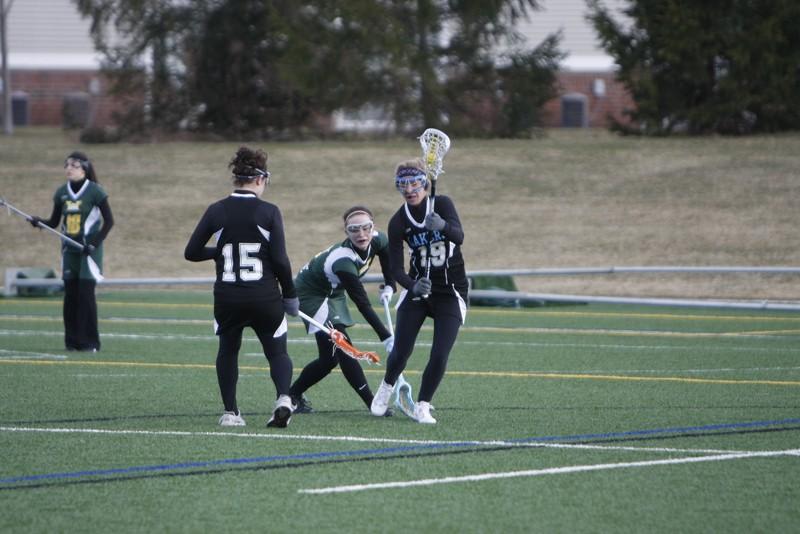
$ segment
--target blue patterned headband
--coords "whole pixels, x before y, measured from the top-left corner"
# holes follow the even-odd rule
[[[425,179],[425,173],[423,170],[413,167],[402,167],[398,169],[396,175],[396,179],[405,179],[409,178],[420,179]]]

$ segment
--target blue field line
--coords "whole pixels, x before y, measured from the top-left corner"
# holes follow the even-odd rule
[[[379,455],[414,451],[477,446],[482,443],[475,441],[464,441],[460,442],[433,443],[374,449],[363,449],[300,454],[190,462],[147,466],[135,466],[123,468],[54,473],[13,477],[0,479],[0,484],[10,484],[48,480],[130,474],[134,473],[167,471],[225,465],[235,465],[342,457]],[[719,424],[684,427],[676,427],[604,433],[547,436],[502,440],[507,443],[562,442],[666,434],[675,434],[696,432],[764,427],[800,423],[800,418],[789,418],[778,420]]]
[[[171,464],[108,469],[44,474],[14,477],[0,479],[0,484],[7,484],[57,479],[76,478],[97,476],[120,475],[143,472],[151,472],[198,468],[222,465],[233,465],[327,458],[334,457],[362,456],[380,454],[388,454],[400,452],[407,452],[419,449],[432,449],[450,447],[460,447],[477,444],[473,442],[453,442],[451,443],[416,445],[378,449],[363,449],[347,451],[339,451],[273,456],[216,460],[208,461],[186,462]]]
[[[606,433],[602,433],[571,435],[549,436],[505,440],[509,442],[520,443],[524,443],[544,441],[569,441],[616,438],[623,437],[644,436],[662,434],[675,434],[688,433],[702,431],[710,431],[736,429],[752,428],[800,423],[800,419],[796,418],[789,418],[780,420],[747,422],[745,423],[733,423],[706,425],[686,427],[675,427],[640,430]]]

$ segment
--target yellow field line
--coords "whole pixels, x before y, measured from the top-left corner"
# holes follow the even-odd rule
[[[700,384],[796,386],[800,386],[800,381],[711,379],[676,377],[663,377],[619,375],[607,375],[568,373],[552,373],[513,371],[448,371],[447,375],[479,377],[520,378],[539,378],[616,381],[649,382],[670,382]],[[197,364],[175,363],[109,361],[83,360],[6,360],[0,359],[0,364],[51,365],[76,365],[122,367],[194,369],[216,370],[215,364]],[[239,370],[246,370],[263,372],[267,367],[239,366]],[[365,372],[373,374],[383,373],[383,369],[364,369]],[[420,371],[408,370],[403,373],[410,375],[419,375]]]
[[[548,311],[536,310],[536,315],[542,317],[581,317],[651,318],[677,320],[698,320],[757,321],[781,321],[800,322],[800,316],[766,316],[714,315],[651,313],[600,312]],[[101,307],[105,306],[116,307],[141,307],[174,309],[186,308],[193,309],[200,308],[213,309],[213,304],[194,303],[161,303],[102,301],[97,302]],[[472,307],[468,313],[482,315],[515,315],[531,313],[531,309],[483,309]],[[60,300],[45,299],[8,299],[0,302],[0,304],[26,305],[31,303],[40,304],[49,304],[60,307],[62,304]]]

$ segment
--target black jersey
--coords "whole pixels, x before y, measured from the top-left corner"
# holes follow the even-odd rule
[[[227,301],[242,301],[256,299],[267,299],[292,298],[296,296],[290,263],[286,250],[282,216],[278,206],[261,200],[251,191],[237,190],[228,197],[210,205],[196,227],[185,249],[185,259],[192,261],[215,260],[216,268],[215,297]],[[205,246],[212,235],[216,235],[216,245],[212,247]]]
[[[429,231],[424,228],[424,221],[431,198],[417,206],[410,206],[406,203],[391,217],[388,227],[390,262],[393,276],[404,288],[411,289],[415,280],[426,275],[428,253],[431,257],[429,277],[433,283],[432,293],[443,292],[452,293],[452,288],[457,289],[462,295],[466,295],[468,284],[460,246],[463,242],[464,234],[459,218],[452,200],[446,196],[436,196],[434,203],[434,211],[447,222],[443,231]],[[403,271],[403,242],[408,245],[410,252],[410,261],[408,275]]]

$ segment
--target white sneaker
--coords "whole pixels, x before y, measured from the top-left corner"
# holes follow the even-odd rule
[[[293,412],[293,404],[290,395],[280,395],[276,401],[272,417],[267,421],[267,427],[286,428],[291,419],[291,416]]]
[[[218,424],[225,427],[240,426],[247,426],[244,420],[239,413],[230,411],[225,411],[219,420]]]
[[[436,424],[437,420],[431,416],[430,411],[432,407],[429,402],[423,401],[419,401],[416,405],[414,412],[414,419],[420,423],[429,424]]]
[[[395,386],[396,397],[394,402],[395,406],[407,416],[414,419],[415,403],[413,400],[411,385],[405,380],[402,374],[399,376]]]
[[[382,380],[378,389],[373,398],[370,409],[371,413],[375,416],[382,417],[386,414],[391,398],[393,391],[393,387]]]

